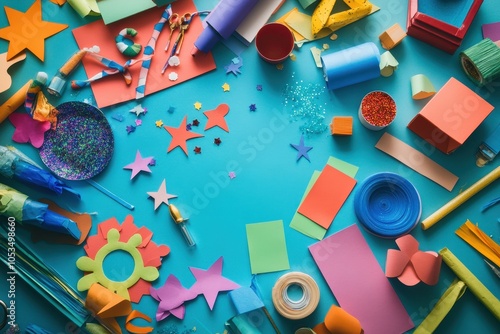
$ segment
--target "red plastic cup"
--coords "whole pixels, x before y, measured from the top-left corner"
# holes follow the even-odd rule
[[[270,63],[275,64],[282,62],[290,55],[294,47],[294,38],[292,33],[288,27],[280,23],[275,22],[273,23],[269,23],[263,26],[258,32],[255,39],[255,43],[258,54],[266,61]]]

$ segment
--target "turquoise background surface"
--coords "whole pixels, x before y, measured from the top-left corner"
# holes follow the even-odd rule
[[[114,131],[115,151],[108,167],[94,180],[136,206],[134,211],[126,209],[84,182],[67,182],[83,195],[80,202],[67,198],[51,196],[16,183],[9,183],[34,198],[52,198],[62,207],[79,212],[93,213],[91,235],[95,234],[99,223],[113,217],[122,222],[127,215],[133,215],[135,223],[153,230],[153,241],[170,246],[172,252],[163,259],[159,277],[152,285],[159,288],[172,273],[188,288],[195,282],[189,267],[208,269],[220,256],[224,257],[223,275],[241,285],[249,286],[252,278],[245,231],[245,224],[283,220],[291,270],[257,275],[256,279],[264,302],[282,333],[292,333],[300,327],[311,327],[321,322],[330,306],[337,303],[309,253],[308,247],[316,241],[288,227],[314,170],[321,170],[331,155],[359,167],[357,184],[376,172],[395,172],[407,178],[419,191],[422,201],[422,218],[426,217],[500,164],[500,158],[482,168],[476,167],[474,155],[480,143],[500,122],[500,81],[479,90],[466,76],[459,64],[459,52],[482,40],[481,25],[500,21],[500,14],[495,1],[485,0],[459,50],[452,56],[409,36],[391,51],[400,64],[393,77],[383,77],[334,91],[327,91],[321,69],[316,68],[309,47],[329,44],[327,53],[371,41],[383,51],[378,40],[378,35],[395,23],[406,26],[407,2],[395,0],[374,0],[380,11],[337,32],[338,40],[324,39],[309,43],[294,51],[297,60],[286,59],[281,70],[261,60],[252,44],[241,55],[244,63],[240,75],[226,74],[224,68],[235,55],[221,44],[212,51],[218,68],[200,77],[146,97],[140,103],[149,110],[142,118],[143,124],[129,135],[124,128],[137,118],[128,111],[138,104],[134,101],[102,109]],[[452,76],[464,83],[496,108],[458,150],[446,156],[405,127],[429,100],[416,101],[411,99],[410,76],[424,73],[438,89]],[[500,184],[495,182],[427,231],[417,227],[411,233],[420,243],[420,249],[437,251],[446,246],[499,298],[499,280],[485,264],[482,256],[453,233],[468,218],[499,243],[500,239],[500,205],[481,213],[481,207],[500,194]],[[384,132],[373,132],[363,127],[356,116],[362,96],[373,90],[384,90],[393,96],[398,106],[397,118],[386,130],[440,164],[460,178],[451,193],[373,147]],[[60,8],[47,0],[42,0],[43,20],[69,24],[69,28],[45,41],[46,55],[43,64],[28,51],[27,59],[11,68],[13,83],[11,89],[0,94],[1,104],[38,71],[46,71],[50,77],[78,49],[70,30],[96,19],[81,19],[68,4]],[[271,298],[271,290],[278,277],[289,271],[302,271],[312,276],[320,286],[321,295],[320,304],[312,315],[302,320],[287,320],[275,312]],[[305,99],[314,103],[324,114],[326,127],[333,116],[354,116],[353,136],[333,138],[328,131],[305,136],[305,144],[314,148],[309,152],[310,162],[304,159],[296,160],[297,152],[289,144],[299,142],[304,119],[290,119],[291,111],[284,91],[291,88],[301,90]],[[196,326],[196,333],[223,333],[223,322],[236,314],[227,293],[220,293],[211,312],[202,296],[187,303],[185,319],[168,318],[153,325],[157,333],[191,333]],[[69,333],[68,321],[21,280],[16,280],[16,319],[22,328],[34,322],[54,333]],[[161,118],[165,124],[177,127],[185,116],[205,122],[202,111],[213,109],[221,103],[228,103],[230,111],[226,118],[230,131],[194,129],[206,137],[187,141],[189,156],[178,148],[166,154],[171,136],[154,125]],[[499,321],[468,291],[444,320],[436,333],[495,333]],[[439,282],[436,286],[419,285],[408,288],[395,279],[390,280],[416,326],[422,321],[455,277],[444,264]],[[85,252],[81,246],[52,245],[44,242],[31,243],[27,230],[18,227],[18,237],[28,241],[40,256],[74,286],[83,273],[73,264]],[[167,182],[167,191],[179,197],[171,200],[189,219],[188,226],[198,244],[190,250],[169,217],[168,206],[162,205],[155,211],[147,192],[156,191],[164,178]],[[328,230],[327,236],[357,222],[351,194]],[[133,161],[138,148],[144,156],[154,156],[156,163],[151,173],[141,173],[131,181],[129,171],[122,168]],[[15,146],[41,164],[37,150],[28,144],[14,143],[11,139],[14,129],[8,120],[0,124],[0,144]],[[393,240],[382,239],[361,230],[383,269],[388,248],[397,248]],[[92,98],[90,88],[76,93],[68,89],[60,99],[51,99],[52,104]],[[154,318],[157,302],[145,295],[135,308]],[[287,0],[271,21],[281,16],[293,7],[310,14],[313,8],[303,10],[297,0]],[[5,0],[1,4],[25,12],[34,1]],[[0,270],[0,298],[6,300],[6,270]],[[194,0],[199,10],[211,9],[218,2],[214,0]],[[81,66],[71,75],[75,78],[86,77]],[[0,28],[8,25],[5,13],[0,11]],[[0,39],[0,52],[7,52],[8,42]],[[203,103],[203,109],[199,111],[192,106],[197,100]],[[118,113],[126,119],[120,123],[111,117]],[[230,92],[223,92],[221,87],[225,83],[230,84]],[[212,144],[215,137],[221,137],[221,146]],[[236,178],[229,180],[228,171],[236,171]],[[202,147],[202,154],[193,153],[194,146]],[[254,113],[248,109],[252,103],[258,108]],[[168,113],[169,106],[176,108],[173,114]],[[256,85],[262,85],[262,91],[257,91]]]

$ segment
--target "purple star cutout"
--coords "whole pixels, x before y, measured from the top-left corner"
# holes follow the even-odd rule
[[[238,57],[236,58],[234,58],[228,65],[224,66],[225,71],[226,69],[226,74],[232,73],[236,76],[239,74],[241,74],[240,68],[242,67],[243,63],[242,58]]]
[[[220,257],[208,270],[204,270],[196,268],[190,267],[191,272],[196,277],[196,281],[190,289],[197,294],[203,294],[209,306],[210,310],[212,310],[219,292],[224,291],[229,291],[240,287],[238,284],[222,276],[222,271],[223,257]]]
[[[132,125],[128,125],[127,127],[126,125],[126,130],[129,135],[130,133],[135,131],[136,130],[136,126]]]
[[[309,147],[304,145],[304,138],[302,135],[299,144],[289,144],[298,151],[297,157],[297,161],[301,158],[303,157],[309,161],[310,161],[308,154],[308,150],[309,151],[314,147]]]
[[[151,171],[148,166],[152,159],[152,157],[142,158],[142,157],[139,150],[137,150],[136,154],[135,161],[123,167],[124,169],[128,169],[132,170],[131,178],[129,179],[133,179],[140,171],[151,172]]]
[[[249,109],[251,112],[255,112],[257,108],[255,104],[251,104],[249,107]]]
[[[263,88],[261,84],[258,84],[256,87],[257,91],[262,91]]]
[[[156,166],[156,159],[152,158],[148,165],[151,166]]]

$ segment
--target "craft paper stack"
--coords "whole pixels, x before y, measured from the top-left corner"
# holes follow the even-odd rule
[[[448,53],[453,54],[461,44],[466,33],[481,5],[484,0],[462,0],[450,1],[428,0],[423,1],[415,0],[409,0],[407,22],[407,33],[408,35],[423,41]]]

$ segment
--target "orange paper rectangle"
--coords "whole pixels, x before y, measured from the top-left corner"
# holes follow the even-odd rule
[[[200,53],[193,57],[190,52],[194,42],[203,29],[201,20],[199,16],[195,16],[186,32],[180,55],[180,65],[169,69],[162,75],[161,71],[170,54],[170,49],[168,53],[164,51],[170,33],[167,21],[157,41],[154,55],[152,59],[145,87],[145,96],[163,90],[201,75],[217,67],[211,54]],[[156,7],[108,25],[104,24],[102,19],[72,30],[79,48],[91,47],[97,44],[100,48],[100,55],[113,60],[122,65],[129,59],[120,53],[115,43],[115,38],[124,27],[132,27],[139,32],[132,41],[146,46],[154,30],[154,26],[160,19],[165,8]],[[97,105],[101,108],[127,101],[134,99],[138,82],[141,62],[129,68],[133,83],[127,86],[122,75],[113,75],[94,82],[91,86]],[[102,64],[91,57],[85,57],[82,62],[86,72],[89,78],[105,69]],[[172,2],[172,11],[178,13],[192,13],[197,11],[192,0],[185,0]],[[178,80],[169,80],[168,74],[173,71],[178,75]],[[173,39],[177,38],[178,34],[174,33]],[[142,57],[142,53],[136,57]],[[75,79],[85,79],[83,78],[71,78]]]
[[[332,118],[332,121],[330,125],[331,134],[334,135],[352,135],[353,120],[353,116],[336,116]]]
[[[500,245],[498,244],[478,227],[468,220],[467,220],[455,233],[472,247],[480,253],[500,267]]]
[[[300,206],[298,212],[305,216],[324,228],[328,229],[338,212],[356,184],[356,180],[333,167],[327,164]]]
[[[423,154],[402,141],[387,133],[384,133],[375,146],[377,148],[398,160],[407,166],[433,181],[444,187],[447,190],[451,191],[457,182],[459,178]]]

